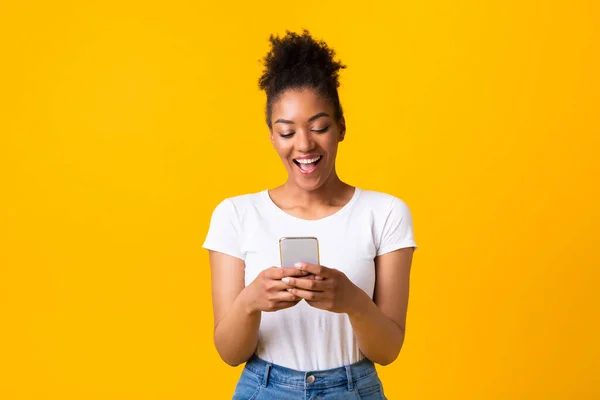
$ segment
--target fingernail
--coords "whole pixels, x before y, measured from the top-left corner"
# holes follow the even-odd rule
[[[286,277],[285,277],[281,279],[284,283],[288,284],[290,282],[290,278]]]
[[[303,275],[307,275],[309,273],[306,271],[301,271],[302,276]]]
[[[314,279],[317,280],[322,280],[324,279],[320,276],[316,275]]]
[[[299,268],[303,268],[305,265],[305,264],[301,262],[297,262],[296,264],[295,262],[295,266]]]

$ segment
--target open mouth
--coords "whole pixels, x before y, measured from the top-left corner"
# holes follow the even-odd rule
[[[315,172],[314,171],[321,160],[323,156],[318,156],[311,159],[293,159],[293,161],[298,167],[303,174],[309,174],[313,172]]]

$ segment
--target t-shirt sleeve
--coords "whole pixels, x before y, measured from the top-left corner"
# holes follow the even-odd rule
[[[412,218],[411,212],[406,203],[394,196],[381,234],[380,241],[376,254],[381,255],[396,250],[407,247],[412,247],[416,250],[417,246],[414,238]]]
[[[212,250],[233,256],[237,258],[244,259],[241,249],[240,242],[240,226],[237,213],[233,203],[228,198],[217,205],[212,214],[208,232],[202,247],[208,250]]]

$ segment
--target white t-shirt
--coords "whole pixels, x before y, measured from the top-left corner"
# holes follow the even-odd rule
[[[245,282],[248,286],[262,270],[275,266],[280,266],[279,239],[286,236],[313,236],[318,238],[321,264],[344,272],[352,282],[361,288],[372,298],[375,281],[374,257],[405,247],[417,247],[413,236],[412,217],[409,209],[403,201],[388,194],[356,188],[350,201],[335,213],[319,220],[305,220],[286,213],[271,200],[267,190],[225,199],[213,211],[209,229],[203,248],[220,252],[245,260]],[[256,356],[275,364],[302,371],[330,369],[360,361],[364,356],[360,351],[347,314],[335,313],[315,308],[302,301],[293,307],[273,312],[262,312]]]

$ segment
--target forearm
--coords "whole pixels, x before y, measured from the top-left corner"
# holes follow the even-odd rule
[[[389,364],[397,358],[404,341],[404,330],[390,318],[384,314],[365,292],[361,290],[359,298],[357,300],[355,309],[348,313],[348,314],[357,342],[362,353],[373,362],[383,365]]]
[[[222,359],[229,365],[236,366],[246,361],[251,357],[255,350],[258,342],[258,335],[261,318],[261,311],[251,310],[247,298],[247,293],[245,289],[239,294],[230,308],[223,318],[217,325],[214,331],[214,342],[218,352]]]

